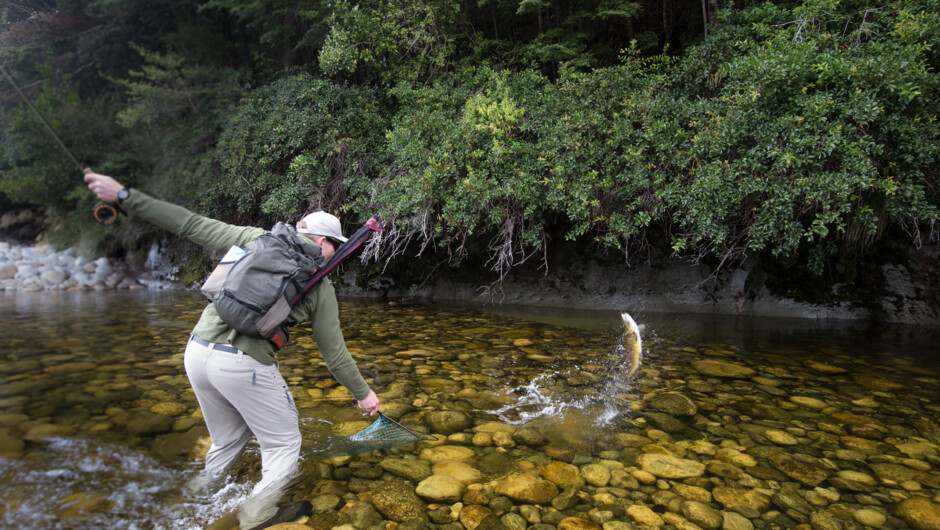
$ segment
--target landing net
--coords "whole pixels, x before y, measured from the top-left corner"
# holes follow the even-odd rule
[[[308,452],[309,455],[327,457],[346,455],[354,455],[377,450],[390,448],[433,438],[413,431],[405,427],[379,412],[377,419],[370,425],[361,431],[349,436],[335,436],[325,439]]]

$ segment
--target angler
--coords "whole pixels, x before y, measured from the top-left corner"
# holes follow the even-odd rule
[[[238,510],[241,529],[258,529],[293,520],[311,511],[311,504],[305,501],[278,508],[276,504],[297,472],[301,441],[297,409],[275,359],[279,339],[240,332],[221,317],[214,303],[209,303],[193,330],[184,355],[185,369],[203,413],[212,441],[202,474],[190,483],[192,494],[211,494],[221,483],[227,470],[237,461],[253,433],[261,447],[262,475],[248,499]],[[340,328],[337,299],[331,282],[321,274],[337,263],[332,257],[344,257],[372,231],[382,229],[376,223],[357,232],[348,245],[337,217],[325,212],[316,212],[306,216],[288,231],[287,237],[301,261],[307,262],[310,268],[305,293],[293,293],[285,322],[288,326],[310,321],[314,338],[332,375],[352,394],[361,408],[375,415],[379,408],[379,399],[363,378],[347,348]],[[131,216],[138,217],[207,248],[224,253],[235,247],[249,251],[270,234],[265,229],[233,225],[198,215],[184,208],[153,198],[138,190],[127,188],[112,178],[86,169],[84,178],[92,192],[105,201],[118,204]]]

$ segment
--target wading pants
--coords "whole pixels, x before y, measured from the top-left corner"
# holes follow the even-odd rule
[[[287,386],[276,365],[265,365],[240,351],[233,353],[218,348],[231,346],[211,344],[207,347],[190,339],[185,352],[184,361],[187,374],[204,416],[212,443],[205,460],[205,473],[211,478],[219,478],[232,466],[242,453],[252,434],[256,437],[260,447],[262,460],[262,478],[254,487],[248,500],[240,508],[239,517],[241,528],[250,528],[270,518],[276,511],[276,504],[287,484],[297,472],[301,438],[298,425],[298,413]]]

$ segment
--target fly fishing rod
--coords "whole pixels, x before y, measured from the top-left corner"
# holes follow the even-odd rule
[[[35,114],[39,119],[49,133],[57,142],[79,170],[81,172],[85,171],[83,166],[56,133],[52,126],[33,104],[29,100],[22,91],[19,86],[8,73],[1,63],[0,66],[0,71],[7,80],[13,87],[20,97]],[[118,206],[112,203],[100,202],[93,207],[93,217],[99,224],[108,225],[114,222],[117,218],[119,213],[124,213]]]

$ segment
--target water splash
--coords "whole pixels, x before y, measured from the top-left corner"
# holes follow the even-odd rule
[[[621,341],[611,352],[591,361],[590,364],[600,364],[604,369],[587,371],[584,364],[567,371],[567,375],[561,372],[540,375],[528,383],[508,390],[511,402],[489,412],[508,424],[517,425],[558,425],[569,421],[573,425],[602,429],[613,426],[618,419],[626,415],[629,409],[623,399],[629,390],[631,380],[640,363],[642,355],[642,341],[640,337],[640,328],[626,312],[622,316],[625,328]],[[586,391],[577,391],[564,385],[573,373],[596,378],[598,382],[587,387]]]
[[[0,459],[0,528],[56,528],[63,524],[73,529],[112,528],[178,530],[204,527],[224,514],[233,512],[248,496],[250,485],[230,482],[209,499],[190,499],[182,496],[181,487],[197,470],[169,467],[153,457],[134,449],[91,440],[62,438],[52,440],[33,454],[21,459]]]

